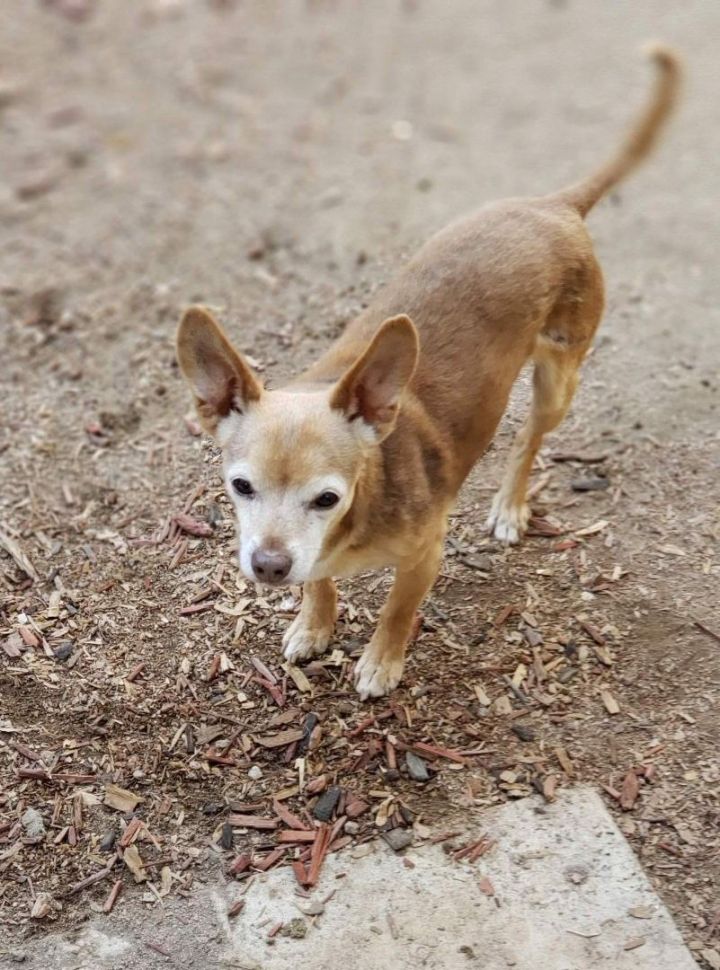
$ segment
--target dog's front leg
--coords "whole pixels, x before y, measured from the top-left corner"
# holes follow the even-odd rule
[[[330,578],[305,583],[303,587],[303,597],[300,612],[288,628],[283,638],[284,655],[291,663],[323,653],[329,645],[334,629],[337,613],[337,596],[335,584]]]
[[[436,579],[442,555],[441,540],[426,556],[423,560],[411,569],[397,569],[394,583],[380,615],[378,625],[371,640],[357,664],[355,672],[356,688],[362,700],[387,694],[396,687],[402,676],[406,651],[417,609]]]

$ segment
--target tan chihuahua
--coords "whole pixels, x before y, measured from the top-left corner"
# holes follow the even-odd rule
[[[530,357],[534,363],[532,409],[512,448],[509,464],[487,521],[490,532],[503,543],[517,543],[530,518],[526,495],[529,474],[544,435],[556,427],[566,413],[578,382],[578,372],[600,321],[604,304],[603,277],[582,217],[648,153],[676,98],[681,72],[675,53],[656,45],[650,51],[659,73],[651,103],[617,156],[589,178],[550,196],[495,202],[435,235],[317,362],[284,389],[267,391],[206,309],[193,307],[184,314],[177,337],[178,362],[194,393],[201,422],[223,448],[225,482],[239,521],[239,564],[247,578],[272,585],[304,584],[301,610],[284,635],[285,658],[294,662],[322,653],[330,644],[336,619],[335,578],[392,565],[396,577],[372,637],[356,667],[356,687],[362,699],[384,695],[399,683],[415,613],[437,577],[449,513],[463,482],[492,439],[519,371]]]

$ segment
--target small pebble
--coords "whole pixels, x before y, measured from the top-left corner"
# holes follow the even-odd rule
[[[412,752],[408,751],[405,756],[405,761],[410,777],[415,781],[423,783],[430,780],[430,775],[424,760]]]
[[[263,775],[262,769],[258,765],[253,765],[248,771],[248,776],[251,780],[256,781],[262,779]]]
[[[491,556],[487,554],[469,554],[465,555],[461,555],[460,560],[466,567],[486,572],[492,571],[493,565],[493,561]]]
[[[73,643],[70,641],[64,641],[53,651],[55,659],[58,661],[65,661],[71,656],[73,649]]]
[[[610,483],[609,479],[597,476],[578,480],[571,483],[572,490],[576,492],[584,492],[605,490],[609,487]]]
[[[530,742],[535,740],[536,736],[535,731],[530,726],[518,723],[517,723],[512,726],[513,733],[521,740],[525,742]]]
[[[330,820],[340,798],[341,790],[338,786],[331,786],[321,795],[317,802],[313,811],[313,815],[317,820],[325,822]]]
[[[396,828],[391,831],[382,833],[382,837],[394,852],[400,852],[410,846],[413,841],[413,836],[411,831],[401,828]]]
[[[222,803],[214,803],[210,802],[203,805],[201,810],[204,815],[209,816],[219,814],[226,806]]]
[[[105,833],[100,842],[99,846],[99,850],[104,853],[107,853],[113,850],[116,840],[116,833],[114,830],[110,830]]]
[[[44,838],[46,831],[44,822],[41,814],[35,809],[31,807],[24,812],[21,818],[21,822],[24,829],[26,838],[35,841],[39,841]]]

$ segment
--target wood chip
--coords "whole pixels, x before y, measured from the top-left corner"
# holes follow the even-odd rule
[[[620,706],[612,694],[608,689],[601,689],[600,694],[603,703],[608,713],[614,715],[620,713]]]
[[[130,821],[117,844],[121,848],[125,848],[133,843],[137,838],[140,832],[143,827],[143,823],[141,819],[135,818]]]
[[[202,522],[183,512],[173,516],[172,521],[183,531],[195,537],[209,537],[213,535],[213,528],[206,522]]]
[[[9,658],[14,659],[19,658],[23,652],[23,640],[18,633],[12,633],[8,638],[3,641],[3,647],[4,651]]]
[[[125,678],[126,682],[133,683],[142,672],[145,668],[146,665],[145,662],[139,662],[128,674]]]
[[[606,642],[605,638],[599,630],[592,624],[579,617],[576,617],[577,621],[580,626],[597,645],[604,646]]]
[[[230,866],[228,870],[230,874],[240,874],[245,872],[252,866],[252,855],[246,852],[239,855]]]
[[[103,906],[103,911],[107,914],[111,912],[122,890],[123,884],[121,879],[115,882]]]
[[[313,688],[311,683],[301,668],[291,664],[286,664],[285,669],[297,688],[304,693],[312,693]]]
[[[686,551],[679,547],[671,544],[658,546],[659,551],[666,555],[680,557],[684,557],[687,555]]]
[[[255,741],[263,747],[272,749],[279,747],[284,747],[295,742],[302,740],[305,732],[301,729],[289,729],[273,735],[265,735],[255,737]]]
[[[241,814],[230,814],[227,818],[227,822],[234,827],[240,827],[261,830],[275,830],[278,826],[278,820],[273,818],[265,818],[251,815]]]
[[[285,806],[281,802],[276,799],[273,803],[273,809],[278,816],[290,829],[299,830],[309,830],[309,826],[305,824]]]
[[[257,657],[251,655],[250,661],[254,668],[262,677],[273,685],[277,685],[278,681],[274,673]]]
[[[322,866],[329,846],[331,829],[326,823],[321,823],[317,836],[313,844],[307,876],[306,885],[312,887],[317,883]]]
[[[246,902],[244,898],[239,898],[228,908],[227,913],[227,917],[231,919],[238,915],[242,911],[244,907]]]
[[[511,604],[506,606],[497,614],[492,622],[494,626],[501,627],[515,611],[515,607]]]
[[[574,767],[564,747],[560,747],[556,748],[554,753],[559,763],[567,777],[571,779],[574,777]]]
[[[144,863],[140,855],[139,851],[135,845],[130,845],[123,851],[123,861],[132,874],[136,883],[147,880],[148,876]]]
[[[640,790],[638,778],[636,773],[632,768],[626,773],[620,793],[620,804],[624,811],[628,811],[632,810],[639,795]]]
[[[253,867],[259,871],[266,871],[279,862],[285,853],[287,846],[280,846],[269,853],[260,860],[254,860]]]
[[[423,742],[417,742],[410,745],[413,751],[427,756],[431,758],[443,758],[462,765],[467,765],[467,760],[456,750],[450,749],[428,744]]]
[[[299,830],[284,830],[279,832],[276,840],[280,843],[311,843],[315,841],[317,832],[305,829]]]
[[[558,784],[558,779],[556,775],[549,775],[543,780],[542,787],[542,794],[544,799],[549,803],[555,802],[556,792]]]
[[[92,774],[86,774],[67,772],[50,772],[44,769],[21,768],[16,771],[18,777],[38,780],[43,782],[63,784],[73,783],[78,784],[87,784],[95,782],[96,776]]]
[[[122,788],[114,784],[106,784],[104,804],[125,814],[133,811],[142,799],[130,791]]]
[[[495,891],[492,883],[488,877],[481,877],[478,883],[478,887],[483,894],[489,897],[495,896]]]
[[[2,529],[0,529],[0,547],[4,548],[8,554],[12,557],[16,564],[27,576],[36,581],[39,577],[33,565],[22,549],[17,541],[12,538]]]
[[[574,531],[575,537],[589,537],[598,534],[608,527],[609,523],[607,520],[600,520],[585,528]]]
[[[492,702],[490,698],[486,692],[483,686],[479,684],[474,684],[474,691],[478,701],[482,706],[486,707],[490,707]]]
[[[106,867],[81,880],[73,885],[63,893],[61,898],[68,898],[78,893],[83,891],[87,888],[108,877],[111,873],[117,857],[114,857],[111,863]]]

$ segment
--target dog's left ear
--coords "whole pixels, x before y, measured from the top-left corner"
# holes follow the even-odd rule
[[[381,441],[390,434],[395,424],[403,391],[414,373],[419,353],[419,341],[416,329],[409,317],[400,315],[385,321],[378,330],[367,348],[340,380],[333,390],[330,401],[331,407],[342,410],[350,422],[359,419],[372,428],[377,441]]]

